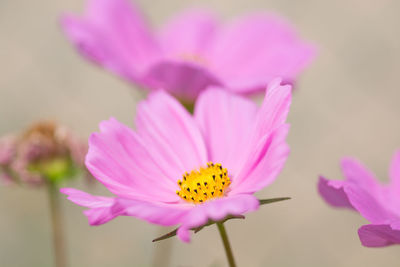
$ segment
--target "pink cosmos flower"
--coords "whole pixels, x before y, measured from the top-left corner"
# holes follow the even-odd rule
[[[95,196],[70,188],[62,188],[61,192],[68,195],[68,199],[77,204],[89,208],[85,213],[91,225],[100,225],[118,216],[131,216],[164,226],[180,225],[176,235],[182,240],[188,242],[190,238],[189,230],[205,225],[209,220],[219,221],[230,216],[238,216],[258,208],[259,202],[253,193],[272,183],[280,172],[288,156],[289,148],[285,140],[290,126],[285,123],[291,101],[291,89],[289,85],[281,86],[280,81],[276,80],[270,84],[261,108],[246,99],[215,87],[203,91],[196,103],[195,111],[193,116],[174,98],[163,91],[156,91],[150,94],[148,99],[140,103],[137,110],[136,132],[113,119],[100,123],[100,132],[92,134],[89,141],[89,151],[86,158],[86,164],[91,173],[113,193],[116,197],[105,197]]]
[[[74,44],[83,56],[129,81],[150,89],[165,89],[183,101],[192,102],[202,90],[211,85],[220,86],[238,93],[262,92],[265,85],[275,77],[283,77],[284,83],[293,83],[297,75],[308,65],[315,55],[315,47],[300,40],[294,28],[283,19],[275,15],[258,13],[240,18],[228,24],[223,24],[210,12],[202,10],[191,10],[178,15],[159,30],[153,30],[148,26],[139,9],[126,0],[89,0],[84,16],[66,15],[62,16],[62,27],[69,40]]]
[[[369,247],[381,247],[396,244],[400,244],[400,150],[394,154],[390,168],[390,184],[381,184],[368,169],[355,159],[347,158],[343,159],[341,163],[342,171],[346,179],[344,181],[334,180],[328,180],[321,176],[318,185],[319,192],[326,202],[335,207],[343,207],[358,211],[364,217],[371,223],[360,227],[358,231],[359,237],[363,245]]]

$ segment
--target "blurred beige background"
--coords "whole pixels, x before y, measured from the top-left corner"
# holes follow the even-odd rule
[[[316,191],[317,174],[324,174],[331,178],[341,178],[338,166],[339,159],[344,155],[356,155],[372,168],[382,180],[386,180],[389,160],[394,150],[400,147],[399,97],[400,92],[398,83],[400,72],[400,2],[387,0],[309,1],[271,0],[214,1],[201,1],[202,5],[214,9],[226,19],[252,10],[269,9],[287,17],[296,25],[303,37],[314,41],[320,48],[319,57],[300,79],[289,119],[292,125],[289,141],[292,152],[284,170],[274,184],[259,193],[260,197],[292,196],[294,200],[263,207],[257,212],[248,215],[246,221],[230,221],[227,226],[239,266],[397,266],[400,259],[399,247],[368,249],[361,246],[356,231],[366,221],[354,212],[329,208],[319,197]],[[42,118],[56,118],[73,128],[85,137],[97,128],[98,122],[113,116],[130,125],[135,114],[135,107],[142,94],[119,79],[93,66],[78,56],[60,32],[57,21],[59,14],[65,11],[82,12],[84,4],[82,0],[40,0],[36,1],[0,0],[0,134],[19,130],[34,120]],[[70,266],[150,266],[154,247],[164,245],[150,243],[159,231],[157,227],[133,218],[123,217],[99,227],[89,227],[80,207],[64,200]],[[52,266],[51,245],[47,197],[45,191],[4,186],[0,191],[0,266]],[[226,261],[221,242],[215,227],[211,227],[195,235],[190,246],[175,239],[171,240],[173,247],[171,266],[226,266]],[[184,0],[159,1],[140,0],[144,12],[158,25],[176,12],[197,2]],[[101,185],[88,191],[99,193],[105,192]],[[80,182],[70,184],[87,190]]]

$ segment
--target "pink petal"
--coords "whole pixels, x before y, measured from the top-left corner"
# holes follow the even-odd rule
[[[194,100],[203,89],[211,85],[220,85],[220,81],[210,72],[203,66],[191,62],[173,61],[168,61],[164,60],[152,65],[147,71],[142,79],[148,88],[161,88],[171,93],[182,101],[190,103],[194,101]]]
[[[373,191],[363,187],[357,184],[347,184],[344,188],[345,193],[346,193],[351,204],[359,213],[369,221],[374,224],[384,224],[396,218],[396,216],[387,210],[385,206],[381,201],[383,195],[378,193],[374,193]]]
[[[383,224],[384,225],[368,224],[370,225],[365,225],[359,228],[358,232],[360,240],[363,245],[367,247],[383,247],[395,244],[400,244],[400,229],[392,229],[391,225]]]
[[[168,172],[168,178],[175,184],[185,172],[204,166],[207,162],[207,154],[205,145],[199,129],[192,117],[182,105],[174,98],[163,91],[159,91],[151,93],[147,100],[140,103],[137,111],[136,124],[138,132],[146,147],[153,156],[157,158],[157,161],[164,171]]]
[[[289,147],[286,142],[286,138],[289,130],[289,125],[284,124],[273,133],[262,138],[248,159],[243,170],[238,175],[237,180],[233,180],[231,187],[233,189],[229,194],[248,193],[253,193],[260,190],[273,182],[281,171],[286,161],[290,151]]]
[[[227,87],[239,92],[262,91],[264,86],[277,76],[283,77],[285,82],[293,82],[296,77],[311,61],[315,55],[315,48],[311,45],[304,42],[300,39],[292,26],[278,16],[265,14],[251,14],[232,23],[219,33],[209,57],[213,59],[213,63],[212,68],[224,82]]]
[[[289,112],[292,98],[292,89],[290,85],[281,85],[281,79],[277,78],[270,82],[264,100],[256,118],[256,128],[255,133],[254,140],[259,140],[266,135],[271,133],[286,122],[287,116]]]
[[[389,203],[386,189],[377,181],[372,172],[368,170],[365,166],[356,159],[348,158],[343,158],[341,164],[343,174],[346,178],[344,185],[344,190],[352,206],[363,215],[366,219],[375,224],[385,223],[394,216],[389,210],[392,206],[393,203]]]
[[[208,201],[201,205],[197,205],[192,209],[188,213],[185,217],[180,227],[177,232],[178,237],[185,242],[190,242],[190,230],[197,227],[201,226],[205,224],[210,220],[217,221],[224,219],[227,215],[242,215],[245,213],[258,209],[259,201],[252,195],[235,195],[216,199]]]
[[[94,177],[101,182],[113,193],[118,196],[128,198],[141,198],[164,202],[169,202],[178,201],[179,199],[175,192],[178,188],[177,184],[167,177],[162,166],[158,162],[157,155],[151,154],[145,142],[134,131],[113,119],[101,123],[100,128],[101,132],[92,134],[89,141],[89,150],[86,159],[86,165]]]
[[[159,57],[159,49],[145,22],[137,8],[132,5],[128,0],[92,0],[88,3],[86,14],[81,18],[71,15],[64,15],[61,21],[63,30],[70,40],[84,56],[110,70],[130,80],[138,80],[140,73]]]
[[[350,209],[354,209],[349,201],[347,196],[343,189],[344,183],[344,181],[336,180],[329,180],[325,178],[322,176],[320,176],[318,186],[318,190],[320,194],[325,201],[331,205],[335,207],[345,207]]]
[[[197,123],[201,129],[207,145],[208,155],[208,159],[216,163],[220,163],[234,176],[238,174],[240,169],[244,163],[248,154],[250,148],[249,144],[249,140],[254,130],[254,121],[257,111],[257,106],[251,101],[227,92],[221,88],[211,87],[201,94],[197,100],[194,115]]]
[[[69,196],[68,199],[76,204],[89,208],[90,209],[84,211],[91,225],[98,225],[103,224],[118,216],[133,216],[147,221],[153,223],[166,226],[174,225],[180,223],[188,211],[193,208],[193,205],[185,204],[167,204],[154,201],[151,202],[142,200],[132,199],[115,198],[95,196],[89,194],[72,188],[63,188],[59,191]]]
[[[188,203],[176,204],[161,203],[153,201],[146,201],[135,199],[117,199],[115,204],[112,208],[112,212],[121,216],[130,216],[142,219],[148,222],[164,226],[170,226],[178,224],[182,222],[189,211],[193,209],[193,205]]]
[[[208,11],[202,10],[189,10],[179,14],[178,16],[174,18],[163,27],[160,33],[160,41],[164,50],[164,51],[169,58],[177,60],[181,60],[190,59],[192,57],[197,57],[201,58],[207,62],[209,59],[205,58],[205,52],[214,38],[214,35],[218,26],[218,22],[214,14]]]
[[[97,225],[105,223],[115,218],[119,214],[114,214],[111,209],[111,208],[115,201],[115,198],[108,197],[94,196],[76,189],[70,188],[61,188],[60,192],[67,195],[69,200],[78,205],[89,208],[89,209],[84,211],[84,213],[87,217],[90,224],[93,225]]]
[[[342,172],[347,182],[352,182],[350,183],[356,184],[371,191],[379,190],[379,185],[376,178],[372,172],[365,166],[361,162],[354,158],[346,157],[341,160],[341,166]]]
[[[248,190],[260,189],[273,181],[283,166],[287,158],[289,151],[288,145],[286,143],[286,137],[289,127],[285,123],[290,108],[291,98],[291,87],[288,85],[281,86],[279,78],[269,84],[263,103],[255,119],[255,128],[252,135],[247,142],[250,149],[250,153],[237,178],[236,176],[231,186],[235,192],[244,192]],[[244,180],[249,180],[243,188],[238,187]],[[261,173],[267,170],[271,173]],[[263,175],[264,179],[261,178]]]
[[[111,62],[107,62],[107,56],[105,51],[106,49],[103,44],[100,40],[100,35],[95,31],[97,31],[93,25],[74,15],[68,15],[63,15],[61,19],[61,25],[67,37],[76,47],[81,54],[93,62],[106,65],[114,70],[118,67],[112,67],[113,63]]]
[[[84,207],[93,208],[108,207],[112,206],[114,202],[114,198],[110,197],[108,197],[94,196],[82,191],[72,188],[62,188],[61,187],[60,192],[66,195],[68,195],[68,199],[72,202],[76,204]]]

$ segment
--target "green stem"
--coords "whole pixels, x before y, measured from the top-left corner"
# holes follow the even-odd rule
[[[65,245],[63,231],[63,224],[61,208],[58,189],[57,185],[51,182],[48,185],[48,190],[50,209],[50,213],[52,225],[53,237],[53,245],[55,260],[56,267],[66,267],[67,263],[65,249]]]
[[[229,264],[230,267],[236,267],[236,265],[232,251],[227,234],[224,226],[223,223],[219,222],[218,221],[217,226],[219,231],[222,239],[226,254]]]

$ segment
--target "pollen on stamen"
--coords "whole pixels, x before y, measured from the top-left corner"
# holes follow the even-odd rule
[[[190,173],[186,172],[185,173],[182,180],[178,180],[177,183],[180,189],[176,192],[180,197],[186,201],[197,204],[203,203],[207,200],[224,196],[225,191],[231,182],[230,178],[228,177],[228,173],[227,169],[223,168],[221,164],[217,163],[208,162],[206,167],[201,167],[200,170],[192,170]]]

